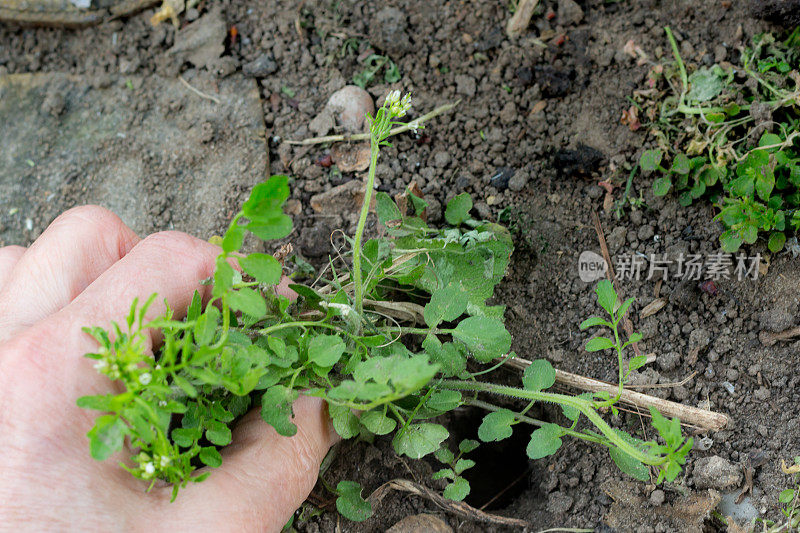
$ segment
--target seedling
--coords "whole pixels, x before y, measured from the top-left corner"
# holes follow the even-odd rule
[[[354,84],[364,88],[371,84],[376,75],[383,69],[383,81],[388,84],[395,83],[401,79],[398,67],[389,57],[375,54],[372,54],[363,61],[364,69],[358,73],[354,75],[353,82]]]
[[[231,442],[231,424],[256,404],[264,420],[286,437],[297,433],[291,406],[301,393],[325,399],[335,429],[344,439],[390,434],[395,452],[416,460],[432,453],[444,466],[435,477],[449,480],[445,496],[459,501],[471,490],[463,474],[475,463],[465,456],[479,444],[472,440],[460,441],[457,454],[448,448],[449,431],[435,418],[466,404],[487,410],[477,435],[485,443],[507,439],[519,424],[533,425],[526,453],[531,460],[550,456],[559,449],[566,435],[605,445],[622,471],[638,479],[650,480],[650,466],[657,472],[657,481],[676,479],[693,440],[683,440],[678,419],[669,420],[652,410],[653,426],[664,442],[642,441],[610,426],[601,415],[619,399],[602,393],[573,396],[548,391],[555,383],[555,371],[547,360],[535,360],[525,371],[519,387],[479,380],[515,357],[503,320],[504,306],[486,304],[505,273],[513,247],[509,233],[502,226],[473,219],[470,195],[458,194],[445,207],[446,228],[432,228],[421,218],[427,203],[415,196],[405,212],[385,193],[377,193],[374,204],[385,235],[364,240],[380,149],[410,106],[410,98],[393,91],[370,121],[371,161],[361,212],[348,261],[334,262],[309,285],[290,285],[300,297],[294,302],[274,291],[282,276],[282,265],[268,253],[239,254],[246,232],[266,241],[288,236],[293,226],[281,209],[289,194],[289,178],[278,175],[255,187],[222,238],[210,301],[204,304],[196,292],[185,318],[178,320],[171,312],[147,322],[144,313],[156,296],[143,303],[134,301],[124,327],[86,329],[97,339],[96,369],[118,383],[121,393],[79,398],[79,406],[103,411],[89,434],[90,452],[98,460],[108,459],[128,438],[135,455],[122,467],[152,486],[159,479],[173,484],[173,499],[186,484],[201,481],[223,462],[219,450]],[[641,336],[622,339],[618,326],[633,301],[620,302],[609,281],[597,284],[597,300],[609,317],[588,319],[580,327],[607,327],[612,337],[596,337],[587,344],[588,351],[613,350],[618,360],[620,392],[629,372],[646,362],[637,356],[624,365],[625,349]],[[345,479],[336,485],[337,510],[351,520],[364,520],[372,513],[359,485]],[[536,420],[526,415],[537,402],[560,405],[568,425]],[[147,355],[146,329],[159,329],[165,340],[154,356]],[[518,400],[526,406],[518,412],[492,404],[492,396]],[[589,424],[578,425],[582,416]]]
[[[752,46],[741,53],[740,78],[736,78],[733,69],[715,65],[710,68],[700,68],[689,74],[670,28],[664,28],[676,62],[673,70],[659,66],[650,78],[651,84],[655,86],[662,71],[673,95],[647,100],[645,114],[653,120],[650,130],[658,140],[659,148],[645,151],[638,163],[645,174],[654,173],[653,193],[659,197],[674,191],[684,207],[707,195],[721,209],[716,218],[727,228],[720,238],[723,251],[734,252],[743,244],[753,244],[761,233],[768,235],[768,248],[774,252],[781,251],[786,241],[786,230],[800,228],[800,153],[796,145],[800,118],[796,109],[800,90],[800,27],[779,43],[770,34],[756,35]],[[651,94],[655,88],[643,93]]]

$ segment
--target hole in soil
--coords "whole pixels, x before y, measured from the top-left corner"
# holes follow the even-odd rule
[[[474,507],[480,508],[490,502],[484,510],[489,511],[505,508],[529,488],[530,463],[525,452],[531,431],[527,426],[517,425],[511,437],[499,442],[483,443],[467,456],[476,462],[476,466],[466,471],[463,476],[470,482],[471,491],[465,502]],[[451,427],[459,428],[456,443],[466,438],[478,440],[477,433],[486,411],[475,408],[470,408],[457,414],[455,422]]]

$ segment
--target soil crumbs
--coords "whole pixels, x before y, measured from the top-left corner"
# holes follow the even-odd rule
[[[225,0],[188,11],[179,32],[169,24],[150,26],[151,11],[83,30],[0,28],[0,75],[47,72],[71,76],[86,91],[105,78],[118,94],[132,80],[134,103],[158,96],[156,88],[180,75],[214,96],[243,76],[257,80],[260,106],[248,106],[248,133],[227,140],[243,154],[226,169],[228,180],[196,181],[216,153],[194,150],[195,155],[172,162],[145,148],[126,151],[136,171],[103,177],[78,165],[69,173],[48,172],[48,191],[68,191],[54,207],[48,194],[28,195],[21,208],[0,197],[0,243],[30,244],[60,210],[89,200],[113,206],[122,195],[142,231],[169,229],[182,216],[181,228],[206,238],[224,228],[226,210],[237,204],[265,163],[271,172],[292,175],[296,229],[290,238],[302,256],[317,264],[328,252],[332,230],[353,231],[357,210],[316,212],[310,198],[362,176],[320,164],[328,155],[326,146],[292,147],[284,141],[310,137],[309,125],[333,92],[364,77],[371,56],[386,56],[392,61],[371,75],[366,88],[377,100],[390,89],[412,90],[416,115],[461,98],[457,111],[438,118],[417,135],[403,135],[383,154],[378,170],[379,188],[396,195],[415,180],[429,203],[429,221],[440,222],[443,204],[460,192],[472,193],[479,217],[503,221],[512,228],[517,247],[509,273],[495,300],[505,304],[516,353],[528,358],[547,357],[556,367],[614,382],[615,360],[582,351],[589,334],[578,330],[580,320],[597,312],[592,284],[579,280],[576,262],[584,250],[600,251],[590,213],[598,210],[612,257],[628,254],[712,254],[718,252],[719,227],[707,202],[682,209],[672,197],[653,198],[650,179],[635,178],[630,196],[642,202],[619,219],[603,207],[606,191],[597,183],[609,179],[620,184],[650,139],[619,122],[629,94],[643,83],[648,69],[623,51],[629,39],[654,59],[669,53],[662,26],[671,25],[686,62],[708,65],[735,56],[754,34],[772,27],[753,18],[743,2],[671,0],[542,0],[527,32],[514,43],[505,38],[508,3],[437,0],[264,2]],[[570,440],[554,457],[530,463],[524,455],[525,439],[510,439],[481,458],[470,480],[475,491],[468,502],[489,512],[528,521],[532,531],[554,527],[647,532],[725,530],[718,520],[710,519],[709,502],[744,522],[757,516],[779,520],[777,494],[791,482],[780,470],[780,462],[800,454],[800,343],[791,340],[766,347],[759,340],[759,332],[777,332],[797,325],[800,266],[791,254],[778,254],[755,280],[720,279],[705,292],[693,281],[621,280],[624,297],[636,296],[631,320],[643,335],[642,352],[658,354],[633,380],[651,394],[728,413],[733,423],[721,433],[695,435],[696,447],[681,478],[663,487],[628,482],[602,449]],[[294,526],[301,531],[378,531],[416,513],[433,514],[460,532],[508,529],[459,517],[418,496],[396,491],[385,494],[373,517],[363,524],[348,523],[336,515],[330,494],[319,484],[309,500],[326,512],[299,514]],[[384,438],[371,443],[349,442],[339,445],[327,478],[358,480],[369,493],[394,478],[408,478],[441,489],[428,478],[436,464],[400,459]],[[474,436],[482,414],[467,410],[453,414],[447,425],[456,437]],[[636,432],[649,425],[639,415],[622,413],[612,424]],[[735,506],[745,466],[754,464],[752,494]],[[51,114],[69,98],[43,92],[40,108]],[[236,120],[214,121],[211,113],[211,137],[240,128]],[[639,311],[660,296],[669,300],[660,313],[641,319]],[[193,114],[184,128],[202,145],[204,123]],[[41,119],[45,132],[65,127],[60,120]],[[542,408],[536,415],[558,422],[560,413]],[[109,152],[120,142],[106,139],[96,149]],[[33,185],[40,174],[14,171]],[[197,201],[207,202],[215,215],[197,211]],[[513,383],[520,378],[506,369],[500,378]],[[769,255],[758,244],[747,253]],[[39,152],[24,157],[36,163]],[[10,190],[5,176],[0,190]]]

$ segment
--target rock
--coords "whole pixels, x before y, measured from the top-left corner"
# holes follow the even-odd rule
[[[448,166],[451,160],[451,156],[450,156],[449,152],[441,150],[435,153],[433,157],[434,165],[438,168],[444,168]]]
[[[547,511],[554,514],[562,514],[568,512],[574,501],[572,497],[560,491],[556,491],[548,496],[547,507]]]
[[[498,167],[489,179],[491,185],[500,191],[504,190],[508,187],[511,177],[515,174],[515,169],[511,167]]]
[[[670,371],[676,368],[680,361],[680,353],[672,351],[660,354],[657,357],[657,362],[661,370],[666,371]]]
[[[332,161],[343,172],[363,171],[369,168],[371,152],[370,145],[367,141],[357,143],[337,143],[332,146],[330,153]]]
[[[456,89],[457,93],[465,96],[470,97],[474,96],[476,92],[476,82],[474,78],[470,76],[466,75],[455,75],[455,80],[457,87]]]
[[[196,66],[211,69],[225,50],[224,43],[227,33],[226,25],[219,11],[215,10],[207,14],[178,31],[175,36],[174,45],[168,51],[169,55],[176,56],[178,60],[185,60]]]
[[[353,85],[348,85],[332,94],[326,105],[327,110],[335,117],[339,126],[347,132],[352,133],[359,133],[365,131],[366,121],[365,119],[367,114],[373,114],[375,111],[374,103],[369,93],[360,87]]]
[[[452,533],[453,529],[442,520],[435,516],[427,514],[419,514],[406,517],[395,524],[386,531],[386,533]]]
[[[580,23],[584,17],[584,13],[581,7],[573,0],[558,0],[558,22],[562,25],[576,25]]]
[[[663,504],[666,498],[664,490],[659,489],[655,489],[650,495],[650,500],[651,504],[655,506],[659,506]]]
[[[694,350],[701,350],[705,348],[709,345],[710,341],[710,335],[708,331],[701,328],[692,330],[689,336],[689,348],[690,352]]]
[[[693,474],[694,478],[695,487],[699,489],[714,489],[721,490],[730,487],[736,487],[742,482],[742,475],[741,468],[735,465],[723,458],[717,455],[705,458],[701,458],[695,461]]]
[[[400,56],[409,51],[413,47],[407,32],[408,24],[405,13],[399,9],[392,7],[386,7],[377,12],[370,25],[369,40],[371,44],[393,56]]]
[[[310,200],[310,204],[315,211],[319,213],[334,215],[344,215],[348,213],[355,212],[361,204],[364,198],[364,184],[360,179],[355,179],[319,194],[312,196]]]
[[[258,78],[264,78],[271,74],[275,73],[278,69],[278,65],[270,54],[263,54],[254,60],[243,65],[242,70],[246,75]]]
[[[508,181],[508,187],[511,191],[518,192],[522,190],[527,184],[529,180],[529,174],[527,170],[523,169],[518,169],[514,174]]]
[[[329,108],[325,108],[309,123],[308,128],[318,136],[325,136],[335,127],[335,120],[333,114]]]

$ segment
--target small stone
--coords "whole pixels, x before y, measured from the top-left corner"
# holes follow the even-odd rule
[[[587,187],[587,194],[591,199],[595,200],[600,198],[603,194],[603,189],[596,185],[592,184]]]
[[[450,154],[446,151],[439,151],[434,154],[433,158],[435,166],[439,168],[444,168],[448,166],[451,160]]]
[[[674,351],[661,354],[657,356],[657,362],[660,369],[664,371],[670,371],[675,369],[680,361],[680,354]]]
[[[759,321],[761,329],[766,331],[777,332],[787,329],[793,325],[794,321],[794,315],[785,309],[776,307],[762,311],[759,316]]]
[[[710,457],[698,459],[695,463],[694,468],[694,479],[695,487],[699,489],[715,489],[720,490],[738,486],[742,480],[742,473],[740,468],[724,458],[715,455]]]
[[[584,16],[584,13],[581,7],[573,0],[559,0],[558,5],[558,22],[562,25],[576,25],[580,23]]]
[[[771,395],[771,394],[770,390],[764,387],[760,387],[754,394],[755,398],[760,401],[765,401],[769,399]]]
[[[508,181],[508,187],[511,191],[518,192],[525,188],[529,180],[530,176],[528,171],[524,169],[518,169],[514,174]]]
[[[327,108],[325,108],[310,122],[308,128],[318,136],[325,136],[334,128],[335,124],[333,113]]]
[[[257,78],[264,78],[274,73],[278,70],[278,65],[270,54],[263,54],[254,60],[244,64],[242,68],[243,73],[249,76]]]
[[[689,351],[697,350],[701,350],[709,345],[710,341],[710,335],[708,331],[701,328],[692,330],[690,334],[689,339]]]
[[[464,75],[455,75],[455,80],[457,87],[457,93],[465,96],[470,97],[474,96],[476,92],[476,82],[474,78],[470,76]]]
[[[352,133],[359,133],[364,131],[366,123],[365,119],[367,114],[373,114],[375,110],[372,98],[368,92],[360,87],[353,85],[348,85],[332,94],[327,103],[326,106],[336,118],[339,125],[346,131]]]
[[[399,9],[394,7],[385,7],[376,13],[370,26],[369,39],[371,44],[395,57],[399,57],[410,51],[412,46],[407,30],[408,28],[408,21],[405,13]]]
[[[653,506],[660,506],[664,503],[665,499],[665,492],[660,489],[655,489],[650,495],[650,501]]]

